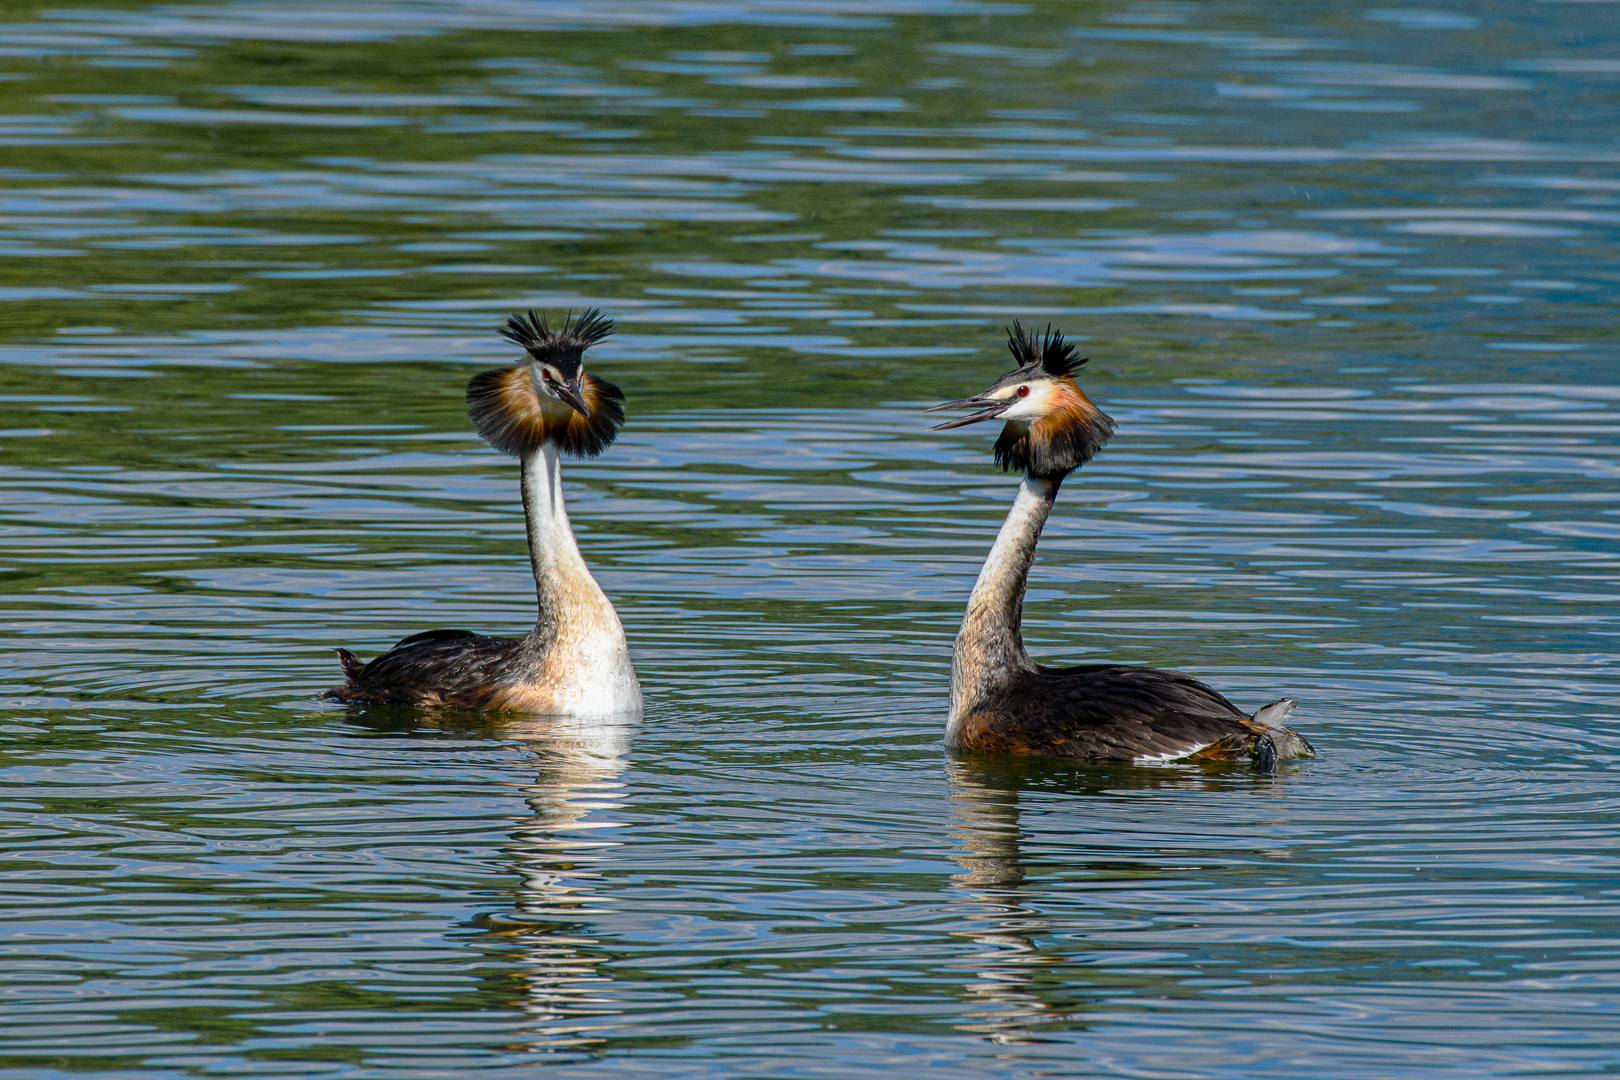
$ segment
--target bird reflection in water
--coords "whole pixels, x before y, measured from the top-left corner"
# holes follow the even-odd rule
[[[1125,765],[1075,764],[1049,759],[964,754],[946,761],[951,835],[958,845],[952,856],[962,869],[951,876],[961,928],[953,933],[976,946],[958,962],[972,973],[961,989],[971,1008],[955,1026],[1005,1044],[1052,1042],[1086,1025],[1086,1016],[1120,991],[1111,973],[1096,960],[1110,945],[1084,940],[1089,920],[1032,906],[1031,897],[1052,897],[1050,878],[1025,862],[1020,800],[1029,793],[1050,794],[1069,820],[1076,847],[1063,861],[1063,871],[1083,873],[1101,885],[1126,879],[1140,883],[1187,868],[1166,866],[1160,850],[1146,850],[1137,858],[1097,850],[1084,840],[1087,835],[1107,836],[1106,820],[1119,801],[1151,791],[1209,791],[1233,787],[1276,787],[1288,778],[1280,774],[1261,778],[1238,766],[1219,772],[1209,768],[1173,767],[1150,769]],[[1026,876],[1046,876],[1025,893]],[[1087,911],[1083,893],[1066,894]]]
[[[951,878],[959,894],[955,900],[970,928],[954,934],[969,939],[980,948],[963,958],[973,973],[963,992],[974,1007],[956,1027],[1006,1043],[1039,1041],[1030,1029],[1059,1018],[1036,994],[1033,969],[1054,959],[1040,953],[1033,936],[1046,927],[1038,912],[1021,902],[1020,889],[1025,877],[1019,846],[1018,792],[972,760],[954,759],[947,763],[951,824],[949,835],[961,845],[953,857],[963,869]]]
[[[516,819],[506,853],[519,874],[511,910],[477,916],[475,926],[501,940],[505,963],[518,973],[515,1005],[528,1018],[512,1051],[544,1061],[574,1060],[591,1056],[606,1040],[605,1031],[623,1009],[611,996],[612,979],[599,969],[608,958],[592,928],[612,903],[603,887],[605,869],[622,840],[616,839],[626,788],[623,776],[640,717],[519,717],[446,710],[419,710],[350,706],[351,720],[386,734],[415,736],[438,734],[521,742],[533,752],[534,781],[520,787],[529,812]],[[510,983],[502,982],[501,997],[511,1000]]]
[[[503,724],[507,736],[530,739],[538,753],[537,780],[524,791],[532,814],[515,828],[511,851],[521,879],[509,924],[525,983],[522,1007],[532,1019],[530,1053],[581,1053],[604,1041],[595,1031],[605,1026],[603,1019],[621,1011],[610,992],[611,979],[598,969],[604,958],[589,928],[611,902],[602,889],[602,874],[613,850],[624,842],[614,837],[624,823],[615,818],[625,794],[624,774],[636,719],[580,721],[562,717],[530,721],[522,728],[510,720]]]

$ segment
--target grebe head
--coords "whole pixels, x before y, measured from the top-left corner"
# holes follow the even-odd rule
[[[1087,360],[1076,356],[1074,347],[1049,326],[1042,337],[1016,323],[1008,331],[1008,347],[1020,365],[974,397],[932,406],[929,412],[951,409],[975,409],[973,414],[940,424],[929,430],[943,430],[988,420],[1006,421],[994,449],[996,462],[1005,470],[1017,469],[1042,479],[1058,479],[1084,464],[1102,447],[1114,430],[1114,421],[1094,405],[1076,383],[1073,372]]]
[[[556,331],[533,312],[511,316],[501,335],[524,348],[525,357],[512,367],[483,372],[470,380],[467,391],[468,413],[477,431],[498,451],[523,456],[549,441],[573,457],[595,457],[612,444],[624,419],[622,392],[615,386],[584,371],[583,351],[614,333],[613,323],[592,307],[575,320],[570,316]]]

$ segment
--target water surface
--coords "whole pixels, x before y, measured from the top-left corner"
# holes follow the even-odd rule
[[[1032,1077],[1562,1076],[1620,1069],[1620,681],[1620,387],[1615,372],[1620,163],[1613,5],[1529,2],[1416,9],[1318,5],[951,2],[321,3],[13,5],[0,29],[0,465],[6,874],[0,929],[0,1067],[17,1076]],[[1111,446],[1066,486],[1041,547],[1024,630],[1037,656],[1182,667],[1250,708],[1288,692],[1322,758],[1282,774],[951,759],[940,742],[955,619],[1013,492],[977,429],[925,435],[921,405],[974,392],[1006,368],[1000,328],[1012,318],[1064,327],[1091,357],[1083,384],[1121,425]],[[514,468],[471,434],[460,398],[467,376],[510,355],[494,332],[509,311],[595,305],[621,325],[593,363],[629,393],[630,424],[607,456],[567,468],[569,504],[588,558],[624,618],[649,707],[641,724],[612,728],[321,705],[339,644],[367,654],[437,625],[513,633],[533,618]]]

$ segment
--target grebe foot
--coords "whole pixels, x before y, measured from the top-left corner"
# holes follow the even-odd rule
[[[1279,755],[1275,741],[1269,733],[1265,733],[1258,736],[1255,742],[1254,753],[1254,763],[1256,771],[1261,773],[1270,774],[1275,771]]]

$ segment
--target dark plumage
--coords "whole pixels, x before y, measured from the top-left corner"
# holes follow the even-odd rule
[[[1104,664],[1054,668],[1033,664],[979,699],[961,730],[960,743],[978,750],[1100,760],[1251,760],[1269,770],[1280,757],[1308,756],[1312,750],[1306,740],[1281,725],[1294,700],[1282,698],[1257,711],[1260,721],[1244,713],[1221,694],[1187,674],[1170,670]]]
[[[480,710],[500,710],[518,681],[512,677],[524,669],[519,661],[526,639],[484,636],[464,630],[440,629],[405,637],[388,651],[366,664],[348,649],[337,649],[346,681],[325,694],[328,699],[384,704],[423,705]]]

